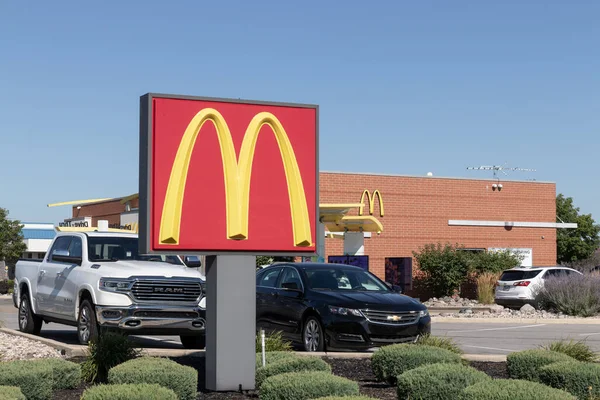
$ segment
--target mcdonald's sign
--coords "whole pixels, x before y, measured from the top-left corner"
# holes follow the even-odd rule
[[[324,240],[317,236],[318,200],[318,107],[311,105],[273,103],[154,94],[142,95],[140,106],[140,211],[139,215],[140,251],[144,253],[185,254],[224,254],[228,253],[301,255],[308,256],[316,253],[317,240]]]
[[[367,197],[369,208],[369,215],[373,215],[374,211],[375,197],[377,196],[379,203],[379,209],[380,217],[384,217],[384,211],[383,202],[381,194],[379,190],[374,190],[372,195],[369,190],[364,190],[361,197],[360,201],[361,205],[359,209],[359,216],[362,216],[364,212],[364,208],[365,204],[364,205],[365,196]]]

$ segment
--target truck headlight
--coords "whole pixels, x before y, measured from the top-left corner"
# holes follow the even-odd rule
[[[126,279],[110,278],[101,278],[99,282],[99,289],[101,290],[113,292],[126,292],[130,290],[134,282]]]
[[[363,314],[359,311],[360,310],[341,307],[329,306],[329,311],[333,314],[346,316],[348,315],[352,315],[358,317],[363,317]]]

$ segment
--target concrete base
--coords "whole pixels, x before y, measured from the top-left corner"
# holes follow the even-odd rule
[[[253,390],[255,386],[255,346],[256,324],[256,260],[255,256],[230,255],[206,257],[207,293],[206,326],[206,389],[213,391],[224,391]]]

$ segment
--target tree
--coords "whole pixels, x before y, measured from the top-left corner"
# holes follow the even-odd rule
[[[480,274],[488,272],[491,273],[497,273],[519,266],[525,257],[508,250],[503,251],[485,251],[474,253],[472,255],[470,261],[471,270]]]
[[[27,247],[23,240],[23,236],[21,230],[21,225],[20,221],[8,219],[9,211],[3,208],[0,208],[0,260],[4,261],[8,264],[15,264]]]
[[[292,262],[294,261],[294,257],[281,256],[272,257],[266,256],[257,256],[256,259],[256,267],[258,268],[264,265],[269,265],[275,262]]]
[[[579,214],[580,209],[574,206],[572,197],[565,197],[560,193],[556,199],[557,218],[559,221],[578,224],[578,229],[557,229],[557,264],[568,263],[587,259],[593,256],[600,244],[600,225],[596,224],[591,214]]]

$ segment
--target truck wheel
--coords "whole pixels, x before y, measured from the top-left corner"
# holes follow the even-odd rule
[[[94,307],[90,301],[86,299],[82,301],[79,312],[77,329],[78,333],[78,337],[80,344],[87,345],[91,341],[95,341],[98,337],[98,327],[96,319],[95,311]]]
[[[40,333],[43,322],[42,318],[34,314],[32,309],[31,304],[29,297],[27,293],[22,295],[18,313],[19,321],[19,330],[25,333],[33,334],[37,335]]]
[[[189,336],[181,335],[180,338],[182,345],[187,349],[205,349],[206,339],[205,335],[199,335]]]

